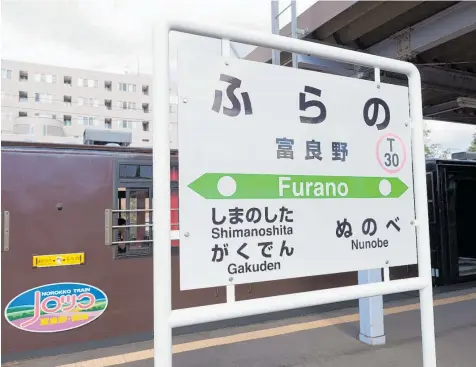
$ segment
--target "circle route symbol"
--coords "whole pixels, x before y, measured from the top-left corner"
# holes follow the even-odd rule
[[[228,176],[223,176],[218,180],[217,187],[218,190],[221,195],[227,197],[232,196],[236,191],[237,185],[236,187],[236,182],[232,177]]]
[[[382,195],[386,197],[387,196],[391,193],[392,187],[390,181],[386,180],[388,179],[384,179],[380,181],[379,186],[379,190]]]

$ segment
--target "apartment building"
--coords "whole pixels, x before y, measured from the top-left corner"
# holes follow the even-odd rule
[[[152,146],[152,114],[151,97],[152,79],[151,75],[117,74],[44,65],[7,60],[2,60],[1,75],[2,79],[1,104],[1,126],[3,138],[13,135],[29,135],[40,141],[57,141],[62,138],[82,140],[84,129],[89,128],[132,132],[132,146]],[[176,132],[176,105],[170,108],[172,128],[172,133]]]

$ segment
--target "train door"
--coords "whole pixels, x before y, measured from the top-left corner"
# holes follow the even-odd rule
[[[448,242],[448,258],[450,274],[449,275],[452,283],[465,281],[476,280],[476,232],[474,228],[474,208],[476,208],[476,192],[474,189],[476,186],[476,164],[469,165],[457,164],[459,165],[448,166],[445,170],[446,179]]]
[[[111,155],[97,154],[91,150],[81,150],[30,146],[26,148],[16,147],[10,148],[2,147],[2,175],[1,179],[3,223],[2,276],[6,281],[2,283],[1,302],[3,315],[1,323],[2,331],[2,358],[14,358],[41,350],[50,350],[68,345],[74,345],[98,338],[108,324],[109,316],[107,312],[95,321],[83,327],[76,327],[81,320],[70,317],[67,323],[63,315],[46,315],[35,319],[35,303],[30,296],[19,300],[18,296],[37,287],[61,287],[60,283],[80,283],[97,287],[109,296],[108,275],[105,269],[109,266],[107,252],[102,245],[104,240],[103,220],[104,210],[111,206],[111,190],[114,178]],[[7,306],[15,298],[20,303]]]

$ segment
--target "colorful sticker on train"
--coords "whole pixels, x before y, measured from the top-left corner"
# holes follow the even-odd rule
[[[105,293],[96,287],[81,283],[53,283],[33,288],[28,290],[20,294],[10,301],[6,307],[4,314],[7,321],[15,327],[22,330],[31,332],[44,333],[59,332],[74,329],[85,325],[95,320],[106,310],[108,303],[108,299]]]

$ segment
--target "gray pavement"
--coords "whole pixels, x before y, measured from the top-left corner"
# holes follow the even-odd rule
[[[229,367],[243,366],[270,367],[345,367],[354,366],[381,367],[385,366],[422,367],[419,311],[411,311],[386,317],[387,344],[382,347],[369,347],[356,340],[359,330],[358,322],[301,332],[254,341],[245,342],[177,354],[173,358],[173,367],[208,367],[212,366]],[[476,367],[476,300],[435,307],[435,322],[437,337],[437,358],[439,367]],[[154,366],[151,359],[138,362],[125,364],[124,367]]]
[[[343,367],[354,366],[377,367],[422,367],[421,346],[420,315],[418,309],[386,316],[385,323],[387,342],[385,346],[377,347],[366,346],[357,340],[359,329],[358,321],[282,335],[177,353],[173,357],[173,367]],[[437,353],[438,367],[476,367],[476,298],[435,307],[435,321],[437,340]],[[174,337],[174,344],[178,344],[213,338],[225,337],[241,333],[303,323],[356,313],[356,308],[335,311],[238,327],[228,328]],[[69,355],[32,360],[21,363],[21,367],[49,367],[138,351],[152,348],[152,341],[94,350]],[[435,299],[446,299],[476,293],[476,288],[435,295]],[[153,367],[152,358],[118,365],[125,367]],[[386,309],[408,304],[418,303],[416,298],[385,303]],[[89,363],[82,366],[89,367]]]

